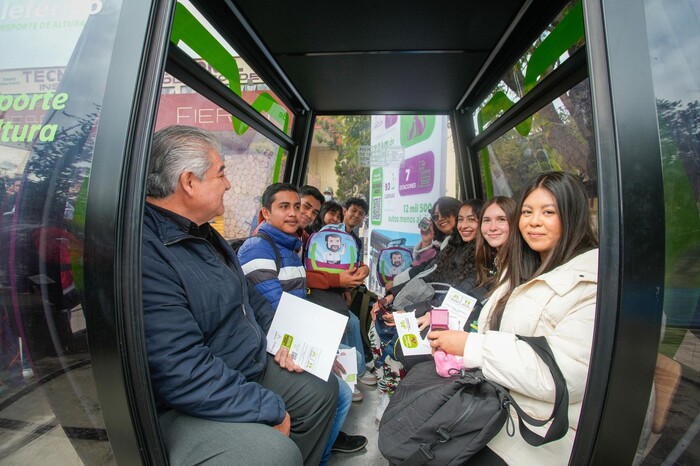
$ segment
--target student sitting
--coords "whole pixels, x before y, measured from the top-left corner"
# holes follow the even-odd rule
[[[441,243],[435,239],[435,234],[432,219],[426,218],[419,223],[419,228],[421,240],[414,247],[412,255],[413,259],[411,264],[416,267],[432,261],[437,255],[440,250]]]
[[[306,276],[304,268],[295,250],[301,248],[301,242],[296,235],[299,223],[300,197],[295,186],[285,183],[275,183],[267,188],[262,198],[263,206],[261,212],[266,221],[259,225],[257,235],[266,234],[274,244],[259,236],[252,237],[246,240],[237,252],[241,266],[248,280],[272,305],[276,310],[283,291],[290,293],[301,298],[306,298]],[[281,263],[276,263],[278,255]]]
[[[365,367],[365,354],[364,345],[361,334],[359,317],[348,309],[348,301],[345,296],[345,292],[356,288],[362,285],[369,272],[368,266],[361,264],[354,270],[344,270],[338,273],[331,273],[320,271],[307,270],[307,283],[310,290],[309,299],[315,302],[333,309],[349,318],[346,332],[341,341],[343,345],[357,348],[358,381],[369,386],[377,385],[377,376]],[[321,207],[320,212],[313,226],[314,232],[319,231],[323,226],[343,224],[344,220],[344,208],[335,201],[327,201]],[[353,213],[355,217],[354,222],[362,223],[362,218],[359,214],[362,204],[358,207],[354,207]],[[356,388],[353,394],[353,401],[362,401],[363,393]],[[353,236],[357,244],[359,238]]]
[[[301,241],[297,236],[297,232],[300,227],[300,212],[301,200],[296,187],[288,183],[274,183],[266,188],[261,200],[263,205],[261,211],[265,221],[259,225],[258,234],[268,234],[274,244],[259,236],[250,238],[244,242],[237,253],[243,270],[247,278],[272,305],[276,309],[284,291],[302,298],[306,298],[306,274],[300,259],[296,252],[301,246]],[[349,452],[358,450],[366,446],[367,440],[364,436],[352,436],[339,432],[350,408],[352,393],[345,382],[339,380],[339,391],[338,408],[329,439],[320,464],[325,464],[331,456],[331,450]],[[340,435],[342,445],[334,445]],[[280,265],[276,262],[279,253]]]
[[[432,274],[439,279],[427,281],[450,281],[457,283],[463,280],[474,279],[475,273],[473,259],[475,230],[478,226],[478,209],[481,204],[475,201],[474,206],[466,205],[462,212],[460,201],[450,197],[442,197],[435,202],[432,211],[432,217],[436,236],[441,243],[441,251],[433,260],[407,270],[395,277],[394,284],[387,294],[373,305],[372,312],[373,321],[368,333],[372,347],[374,362],[376,369],[380,394],[379,401],[375,411],[376,420],[380,420],[400,380],[405,374],[405,368],[393,352],[395,332],[391,332],[391,339],[383,333],[381,327],[395,327],[392,311],[383,312],[389,309],[395,297],[411,278],[420,274]],[[406,275],[404,281],[396,278]],[[378,325],[377,318],[382,320]],[[461,222],[462,230],[458,229]],[[476,207],[477,213],[473,212]]]
[[[147,193],[142,240],[142,290],[145,343],[160,427],[170,464],[200,464],[215,460],[222,464],[318,464],[326,447],[337,405],[338,384],[335,378],[325,382],[299,368],[284,347],[272,358],[266,352],[266,335],[274,313],[272,306],[246,281],[233,249],[207,222],[224,212],[223,195],[230,188],[219,151],[219,141],[210,133],[193,127],[173,126],[158,131],[154,136],[146,188]]]
[[[330,224],[336,225],[343,222],[343,208],[341,204],[336,201],[332,200],[322,203],[318,215],[313,222],[308,228],[310,234],[318,231],[324,226]]]
[[[584,187],[576,176],[561,172],[548,172],[537,177],[525,186],[516,210],[518,217],[517,228],[512,228],[507,244],[507,258],[498,276],[498,285],[479,317],[477,334],[453,330],[427,333],[432,347],[454,355],[463,356],[465,368],[481,368],[485,377],[506,387],[517,402],[525,411],[538,418],[546,419],[552,411],[555,392],[549,369],[528,344],[515,336],[545,336],[566,382],[569,395],[569,431],[562,439],[537,447],[528,444],[516,428],[514,437],[509,436],[505,427],[489,442],[488,447],[478,454],[490,460],[489,464],[529,465],[534,464],[561,464],[568,461],[574,441],[588,375],[596,308],[598,260],[597,239],[593,230]]]
[[[309,185],[304,185],[299,190],[301,202],[300,210],[299,227],[297,231],[297,235],[301,241],[303,247],[298,251],[303,262],[303,254],[310,235],[312,233],[311,228],[318,219],[322,205],[324,202],[324,197],[316,187]]]
[[[495,196],[485,203],[483,208],[479,234],[477,235],[475,260],[477,268],[478,285],[490,290],[494,283],[498,272],[504,263],[507,247],[503,247],[507,241],[511,227],[516,219],[516,203],[513,199],[503,196]]]
[[[344,224],[346,227],[346,231],[354,237],[358,248],[358,255],[361,261],[363,257],[363,241],[357,234],[355,230],[361,226],[368,211],[368,203],[362,198],[353,197],[346,200],[343,212],[344,218]]]

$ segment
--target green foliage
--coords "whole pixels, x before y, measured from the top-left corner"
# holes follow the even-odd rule
[[[697,153],[697,143],[700,139],[700,101],[689,102],[684,109],[680,101],[670,101],[658,99],[656,103],[658,116],[663,167],[666,228],[666,279],[668,284],[675,287],[686,287],[697,288],[700,284],[700,269],[697,260],[700,255],[700,220],[698,216],[698,200],[700,196],[700,182]]]
[[[338,187],[336,197],[341,201],[351,197],[363,197],[369,200],[369,182],[370,168],[359,164],[358,149],[362,146],[369,146],[371,141],[371,117],[367,115],[351,115],[349,116],[319,117],[317,121],[324,132],[317,133],[317,140],[337,152],[335,167]]]
[[[563,97],[558,109],[552,103],[544,110],[519,122],[515,127],[518,134],[508,134],[497,141],[499,148],[493,148],[514,193],[518,191],[521,184],[535,174],[552,169],[562,169],[582,174],[582,178],[587,178],[595,172],[592,149],[588,142],[592,138],[588,116],[591,98],[579,91]],[[566,7],[552,23],[503,77],[476,114],[479,133],[501,116],[534,87],[557,66],[584,43],[583,19],[581,2],[578,1]],[[487,197],[492,196],[494,192],[489,158],[486,151],[482,151],[483,177]],[[568,150],[578,143],[581,149]],[[587,98],[584,106],[580,104]]]

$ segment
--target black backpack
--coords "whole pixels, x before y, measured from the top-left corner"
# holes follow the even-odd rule
[[[513,406],[518,412],[521,436],[530,444],[537,446],[562,438],[568,430],[568,393],[564,378],[544,337],[517,337],[530,344],[538,355],[548,364],[554,380],[556,389],[554,411],[548,420],[536,420],[522,411],[505,388],[484,378],[480,370],[456,372],[453,378],[444,378],[436,374],[434,361],[423,362],[412,368],[398,386],[385,411],[379,427],[379,450],[391,463],[403,466],[432,465],[461,465],[485,446],[500,431],[505,423],[508,434],[514,435],[514,425],[508,407]],[[554,419],[544,438],[528,429],[524,422],[537,426],[542,426]]]

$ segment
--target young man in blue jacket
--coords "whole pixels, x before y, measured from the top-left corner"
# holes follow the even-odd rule
[[[306,297],[306,272],[296,251],[301,247],[301,242],[297,234],[300,222],[300,196],[296,187],[288,183],[274,183],[266,188],[261,200],[263,205],[261,212],[265,220],[258,226],[257,235],[246,240],[237,253],[244,273],[249,281],[271,304],[273,309],[277,309],[283,290],[303,299]],[[260,236],[265,235],[267,239]]]
[[[228,244],[207,222],[224,212],[223,195],[230,187],[219,152],[219,143],[213,135],[196,127],[174,126],[158,131],[154,136],[148,177],[142,248],[142,279],[145,338],[152,383],[163,437],[171,464],[194,464],[217,461],[221,464],[318,464],[324,451],[336,409],[338,386],[335,377],[326,382],[298,368],[284,347],[273,357],[266,353],[266,335],[274,313],[268,301],[254,288],[248,285],[235,254]]]
[[[273,183],[266,188],[261,198],[262,206],[261,213],[265,221],[258,226],[257,236],[247,239],[238,251],[238,256],[243,270],[250,283],[277,309],[283,291],[305,299],[307,293],[306,272],[296,251],[303,246],[297,231],[312,222],[313,218],[307,218],[302,222],[301,208],[302,200],[296,187],[288,183]],[[331,433],[320,464],[325,465],[329,459],[332,451],[345,452],[353,452],[364,448],[367,442],[366,437],[348,435],[340,431],[349,410],[352,399],[352,393],[348,386],[341,381],[337,410]],[[259,236],[266,235],[269,240]]]

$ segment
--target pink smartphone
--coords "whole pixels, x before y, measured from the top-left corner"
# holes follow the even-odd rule
[[[431,329],[432,331],[441,330],[449,330],[449,313],[448,309],[437,308],[431,310],[430,319]]]

